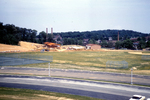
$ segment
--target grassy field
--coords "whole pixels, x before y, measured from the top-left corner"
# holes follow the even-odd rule
[[[28,89],[24,89],[12,88],[0,87],[0,100],[101,100],[99,99],[88,97],[73,95],[58,93],[43,91],[32,90]]]
[[[30,58],[31,55],[35,57],[34,58],[38,59],[38,57],[41,57],[46,58],[46,56],[53,56],[53,61],[51,64],[51,68],[55,68],[72,69],[88,70],[99,71],[106,71],[113,72],[130,73],[130,68],[134,68],[134,72],[138,74],[150,75],[150,58],[147,60],[142,59],[142,55],[149,55],[150,57],[150,52],[141,52],[131,51],[133,52],[125,51],[72,51],[70,52],[42,52],[44,53],[37,52],[19,53],[19,55],[23,54],[27,56],[26,57]],[[128,63],[128,67],[126,68],[122,68],[114,66],[108,67],[106,67],[106,62],[108,61],[112,61],[116,62],[125,61]],[[49,64],[45,63],[41,63],[43,64],[39,64],[21,65],[17,67],[43,67],[47,68]],[[9,55],[11,55],[10,53]]]

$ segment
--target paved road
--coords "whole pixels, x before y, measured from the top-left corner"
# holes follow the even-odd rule
[[[75,70],[63,69],[56,69],[52,68],[50,72],[50,75],[53,76],[67,77],[80,78],[89,79],[100,80],[116,82],[131,83],[131,75],[129,74],[110,73],[106,72],[102,72],[88,71]],[[39,75],[47,75],[48,77],[49,73],[49,69],[47,68],[25,68],[9,67],[0,67],[0,73],[7,73],[22,74]],[[137,75],[133,75],[133,84],[147,85],[150,86],[150,76]]]
[[[57,78],[45,77],[27,76],[6,75],[5,75],[0,75],[0,86],[3,87],[8,87],[21,88],[32,89],[48,91],[64,93],[79,95],[92,97],[99,98],[107,100],[128,100],[132,95],[137,94],[143,95],[147,97],[149,97],[150,95],[150,88],[134,86],[124,85],[108,83],[96,82],[87,81],[79,80],[67,79]]]

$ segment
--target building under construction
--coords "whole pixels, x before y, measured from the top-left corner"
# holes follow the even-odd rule
[[[45,42],[44,45],[45,45],[47,49],[52,49],[50,48],[54,49],[56,49],[54,48],[58,49],[62,46],[60,44],[49,42]]]

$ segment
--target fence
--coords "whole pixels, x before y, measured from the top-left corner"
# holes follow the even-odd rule
[[[8,66],[13,65],[11,66],[15,65],[19,65],[30,64],[39,63],[52,62],[53,58],[52,56],[43,55],[29,54],[17,53],[13,54],[15,53],[11,54],[1,54],[0,57],[0,66]]]
[[[123,69],[128,68],[128,63],[125,61],[107,61],[106,64],[106,68],[110,68],[119,69]]]
[[[141,60],[150,60],[150,55],[142,55],[141,58]]]

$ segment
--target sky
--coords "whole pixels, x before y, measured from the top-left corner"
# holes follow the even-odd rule
[[[101,30],[114,29],[123,30],[121,29],[137,31],[144,33],[150,33],[150,0],[0,0],[0,23],[1,21],[4,25],[7,24],[13,24],[16,26],[29,29],[34,29],[38,31],[38,32],[45,31],[47,27],[50,34],[52,27],[54,32],[61,32],[78,31],[82,32],[83,31],[88,31]]]

